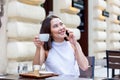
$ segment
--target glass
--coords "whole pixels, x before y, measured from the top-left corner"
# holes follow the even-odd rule
[[[18,66],[18,71],[19,75],[21,73],[27,73],[28,71],[28,66],[29,65],[20,63]]]
[[[36,76],[40,76],[39,71],[41,68],[41,66],[39,65],[33,65],[33,71]]]

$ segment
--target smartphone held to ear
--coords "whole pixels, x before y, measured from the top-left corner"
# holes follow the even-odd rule
[[[68,30],[67,32],[66,30],[66,35],[69,36]]]

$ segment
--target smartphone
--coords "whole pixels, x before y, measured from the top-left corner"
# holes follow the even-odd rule
[[[66,31],[66,35],[69,36],[69,34],[67,30]]]

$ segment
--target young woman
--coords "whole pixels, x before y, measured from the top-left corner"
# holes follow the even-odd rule
[[[40,35],[42,33],[46,33],[50,34],[50,37],[48,42],[43,42],[38,39],[38,37],[37,35],[34,39],[34,42],[36,46],[36,51],[33,62],[33,65],[38,64],[43,65],[41,64],[45,63],[46,70],[49,71],[53,72],[60,75],[76,75],[80,76],[79,67],[83,70],[87,70],[88,68],[88,61],[84,54],[83,53],[81,47],[77,41],[75,39],[73,32],[69,31],[59,17],[52,15],[48,17],[43,21],[42,26],[40,31]],[[66,34],[66,30],[69,34],[69,36],[67,35]]]

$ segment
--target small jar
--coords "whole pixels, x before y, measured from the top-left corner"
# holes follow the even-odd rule
[[[33,65],[33,71],[36,76],[40,76],[39,72],[40,68],[40,65]]]

